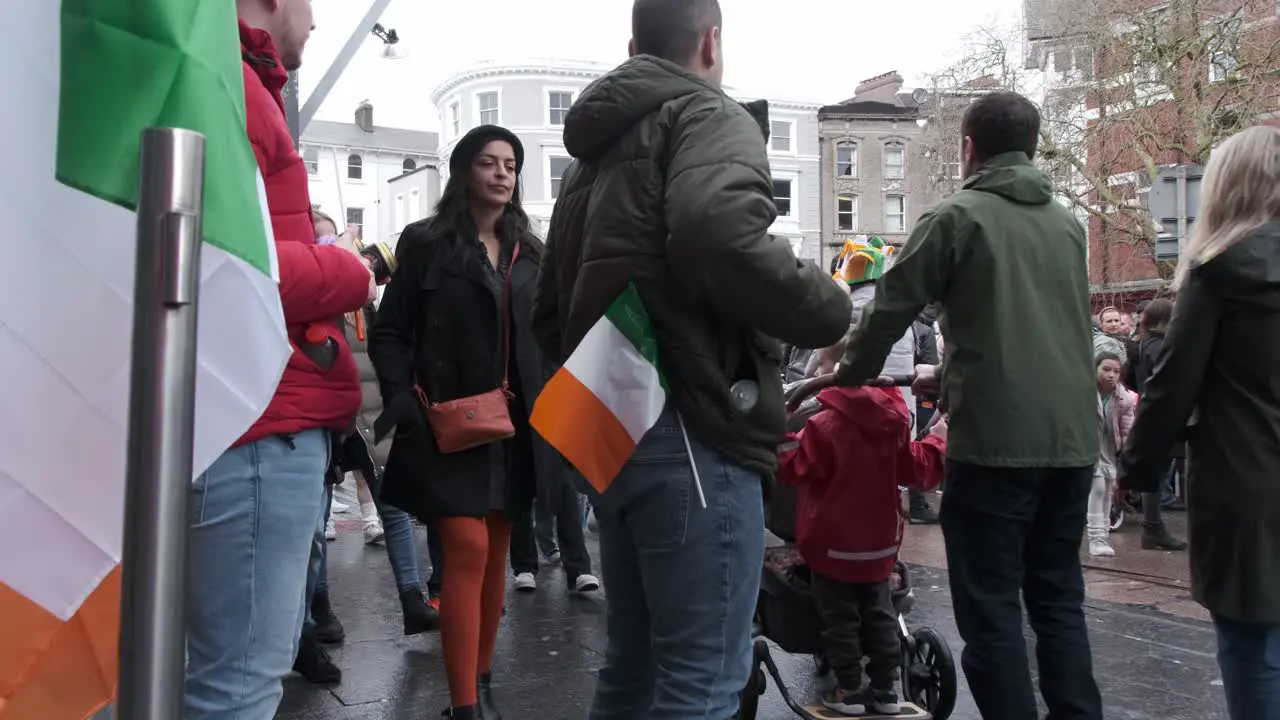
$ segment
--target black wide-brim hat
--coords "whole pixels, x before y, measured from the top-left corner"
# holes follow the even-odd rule
[[[455,146],[450,156],[449,167],[451,175],[459,175],[467,171],[476,157],[490,141],[500,140],[509,143],[514,151],[517,175],[521,172],[524,160],[524,151],[522,143],[514,133],[502,127],[494,125],[482,125],[472,129],[461,138]]]

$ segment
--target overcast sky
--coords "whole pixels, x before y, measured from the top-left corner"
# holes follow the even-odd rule
[[[960,51],[963,36],[980,25],[1016,23],[1022,0],[723,0],[726,83],[742,95],[830,103],[849,98],[859,80],[892,70],[901,72],[909,84],[922,81],[923,74],[944,65]],[[462,66],[478,61],[544,58],[587,60],[613,64],[625,60],[632,0],[393,0],[380,22],[397,30],[409,55],[403,60],[385,60],[380,56],[381,42],[370,36],[325,102],[317,117],[348,122],[357,103],[368,98],[373,103],[377,125],[438,131],[438,116],[429,99],[432,89]],[[370,5],[372,0],[314,0],[317,28],[310,39],[301,76],[302,97],[306,99]]]

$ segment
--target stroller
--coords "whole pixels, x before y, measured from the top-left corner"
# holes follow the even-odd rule
[[[810,572],[794,546],[796,490],[780,485],[772,489],[767,509],[766,526],[784,544],[766,550],[760,593],[757,605],[752,672],[742,693],[738,720],[754,720],[757,716],[759,701],[766,689],[766,671],[773,679],[784,701],[796,715],[807,720],[823,720],[846,717],[821,707],[804,707],[791,696],[771,655],[770,641],[786,653],[813,656],[818,673],[827,673],[821,640],[822,626],[810,589]],[[899,561],[891,578],[892,598],[898,617],[902,648],[901,687],[904,703],[899,718],[946,720],[954,709],[958,688],[957,674],[951,650],[942,635],[928,626],[909,630],[905,619],[915,602],[906,565]],[[816,399],[805,403],[790,421],[794,431],[817,410]]]

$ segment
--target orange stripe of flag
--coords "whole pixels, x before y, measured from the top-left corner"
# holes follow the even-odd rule
[[[531,424],[544,438],[578,469],[597,492],[602,493],[609,487],[634,450],[635,444],[629,433],[609,408],[592,392],[567,370],[562,369],[554,375],[541,392],[531,417]]]
[[[0,720],[84,720],[102,709],[115,695],[117,683],[119,614],[120,610],[120,569],[118,565],[88,598],[72,618],[64,622],[24,596],[0,582],[0,636],[4,640],[0,651]]]

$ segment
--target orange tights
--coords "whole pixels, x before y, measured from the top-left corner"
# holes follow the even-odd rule
[[[495,512],[484,518],[468,517],[447,517],[436,520],[447,564],[440,605],[441,637],[452,707],[466,707],[477,704],[477,676],[489,672],[494,654],[498,629],[505,598],[506,564],[511,532],[510,523],[503,513]]]

